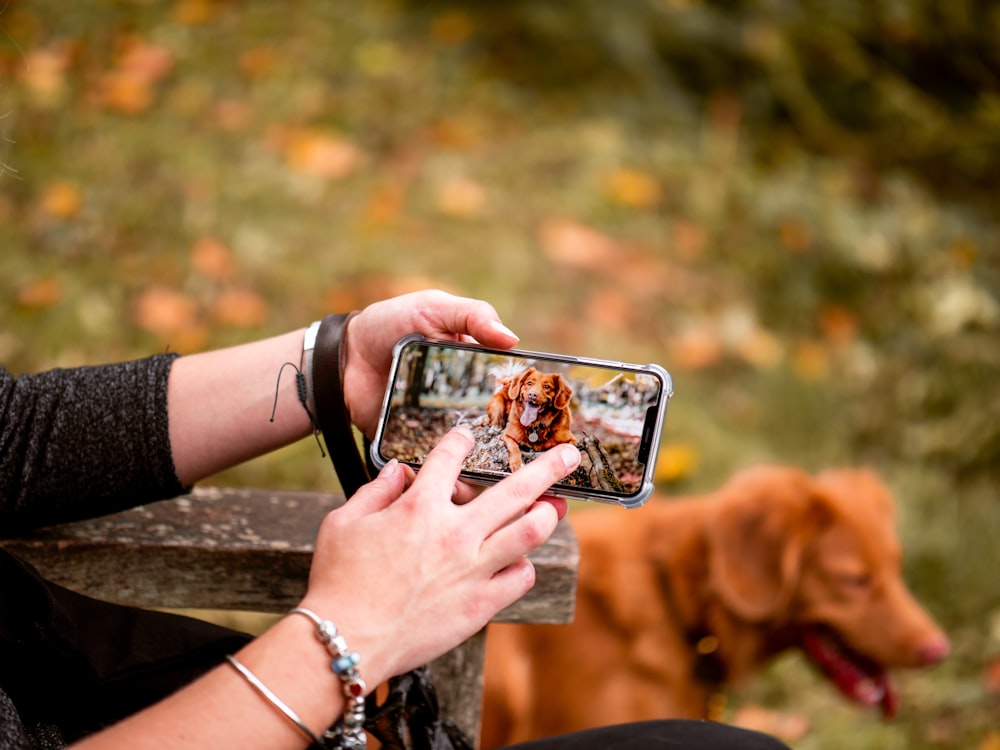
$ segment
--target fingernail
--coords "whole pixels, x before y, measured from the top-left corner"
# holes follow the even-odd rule
[[[498,320],[493,320],[495,321],[491,321],[491,326],[497,331],[504,335],[514,339],[519,340],[518,336],[506,326]]]
[[[580,450],[571,445],[565,445],[559,447],[561,457],[565,467],[569,471],[574,470],[581,462]]]
[[[453,428],[454,431],[459,433],[463,435],[468,438],[471,442],[475,442],[475,437],[471,429],[467,425],[462,424],[457,426]]]
[[[397,459],[393,458],[388,461],[383,467],[379,473],[379,476],[383,478],[392,478],[397,472],[399,467],[399,463]]]

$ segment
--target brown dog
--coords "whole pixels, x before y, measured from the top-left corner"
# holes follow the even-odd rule
[[[576,444],[577,440],[570,430],[571,416],[569,409],[572,391],[559,374],[544,373],[529,367],[505,383],[491,398],[487,405],[488,424],[504,428],[503,441],[507,449],[510,470],[515,471],[522,466],[521,448],[542,452],[563,442]]]
[[[710,698],[727,683],[749,676],[786,648],[800,647],[846,696],[862,704],[879,705],[888,716],[895,712],[896,698],[886,668],[928,666],[946,657],[949,640],[912,597],[901,578],[900,545],[894,530],[894,502],[882,482],[867,470],[836,470],[814,477],[792,468],[762,467],[739,474],[711,497],[654,501],[635,511],[597,508],[581,510],[570,517],[580,542],[581,561],[575,622],[568,626],[492,625],[488,633],[483,748],[599,725],[662,717],[707,717]]]

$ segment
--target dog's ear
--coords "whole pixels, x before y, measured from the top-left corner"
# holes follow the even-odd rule
[[[537,371],[533,368],[528,368],[513,378],[508,386],[507,393],[508,398],[515,401],[519,398],[521,389],[526,378]]]
[[[557,409],[565,409],[569,404],[573,393],[572,389],[568,386],[560,375],[556,374],[554,377],[557,389],[556,395],[553,402]]]
[[[803,554],[808,545],[831,520],[831,511],[814,480],[801,470],[777,467],[762,467],[738,474],[721,490],[706,531],[709,553],[709,576],[711,588],[729,608],[745,621],[758,622],[778,617],[787,608],[798,581]]]

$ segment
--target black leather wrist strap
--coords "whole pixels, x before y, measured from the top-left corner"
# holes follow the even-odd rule
[[[344,400],[342,376],[346,355],[346,337],[348,322],[357,312],[345,314],[331,314],[322,319],[317,336],[312,361],[312,382],[317,418],[330,457],[345,495],[349,497],[370,480],[366,461],[361,457]]]

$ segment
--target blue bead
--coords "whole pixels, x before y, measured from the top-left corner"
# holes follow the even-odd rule
[[[331,664],[333,671],[339,675],[343,675],[349,672],[358,666],[360,659],[358,652],[350,652],[333,660]]]

